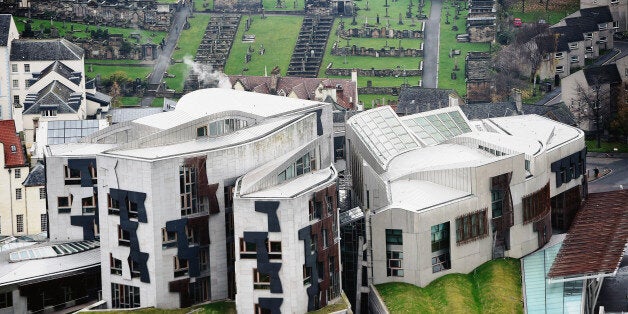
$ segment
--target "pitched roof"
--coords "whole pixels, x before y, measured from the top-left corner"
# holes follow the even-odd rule
[[[628,189],[608,192],[589,194],[587,199],[578,213],[548,275],[552,278],[564,278],[568,277],[607,274],[614,273],[618,268],[623,255],[624,248],[628,242],[628,212],[625,207],[628,202]]]
[[[581,16],[590,18],[594,19],[596,23],[600,24],[601,23],[605,23],[612,22],[613,18],[609,6],[600,6],[598,7],[593,7],[584,9],[580,9]]]
[[[455,91],[450,89],[427,88],[419,87],[404,87],[400,90],[396,112],[398,115],[408,115],[427,111],[440,108],[449,107],[449,95],[453,94],[457,95]]]
[[[43,110],[55,109],[59,113],[76,113],[81,104],[82,95],[69,88],[57,80],[53,81],[42,89],[36,94],[31,94],[27,95],[24,104],[24,109],[23,114],[39,114]]]
[[[494,103],[468,103],[460,106],[460,108],[469,120],[473,120],[490,118],[510,116],[519,114],[515,102],[496,102]]]
[[[343,79],[323,78],[284,77],[283,77],[277,77],[277,81],[274,94],[279,94],[280,90],[284,92],[286,96],[294,93],[299,99],[314,100],[316,90],[321,84],[327,88],[336,88],[336,102],[346,109],[352,109],[353,105],[356,101],[355,88],[355,83],[350,80]],[[237,75],[228,77],[232,86],[239,82],[244,86],[245,90],[260,93],[269,94],[273,94],[273,78],[270,76],[245,76]]]
[[[571,26],[579,28],[582,32],[588,32],[599,31],[597,23],[594,18],[586,17],[574,17],[572,18],[566,18],[564,22],[568,25],[566,26]]]
[[[5,167],[20,167],[26,165],[26,160],[24,152],[21,143],[20,139],[17,134],[14,120],[0,120],[0,141],[4,146],[4,157]]]
[[[560,102],[555,104],[549,105],[545,105],[527,104],[523,106],[522,110],[522,114],[535,114],[546,117],[551,119],[565,124],[574,126],[577,124],[575,118],[573,114],[565,104],[564,102]]]
[[[490,79],[492,76],[490,72],[491,64],[491,60],[489,52],[469,52],[466,57],[465,60],[466,65],[465,70],[465,76],[467,80],[474,81],[472,80],[484,81]]]
[[[80,72],[77,72],[62,62],[57,60],[55,61],[38,73],[33,73],[33,77],[38,80],[44,77],[50,73],[55,72],[64,77],[72,82],[77,85],[80,83],[82,76]]]
[[[44,186],[45,184],[45,168],[43,164],[38,162],[30,171],[28,175],[22,184],[26,187],[37,186]]]
[[[71,60],[79,60],[83,58],[84,54],[84,50],[78,46],[64,39],[30,40],[13,40],[10,57],[10,61],[38,61]]]
[[[8,42],[9,30],[10,29],[12,16],[9,14],[0,14],[0,46],[7,46]]]
[[[579,27],[571,26],[563,26],[559,27],[555,27],[550,29],[554,34],[558,34],[558,41],[556,42],[557,50],[555,51],[571,51],[568,44],[574,42],[583,41],[584,37],[582,32]]]
[[[588,84],[591,86],[598,84],[618,83],[622,81],[620,74],[615,64],[607,64],[609,65],[596,66],[585,68],[583,71]]]

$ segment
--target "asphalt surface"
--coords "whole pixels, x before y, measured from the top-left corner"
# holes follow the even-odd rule
[[[187,18],[190,14],[191,8],[186,5],[176,12],[175,11],[173,22],[170,30],[165,40],[165,44],[154,66],[153,72],[151,74],[148,79],[148,84],[159,84],[162,82],[164,74],[170,64],[171,57],[177,44],[180,35],[182,31]],[[141,102],[141,106],[148,106],[152,103],[153,97],[144,97]]]
[[[440,25],[441,16],[442,0],[432,0],[429,18],[426,22],[424,38],[423,74],[422,79],[423,87],[436,88],[438,83],[438,59],[439,47]]]
[[[598,179],[589,182],[588,187],[588,192],[591,193],[611,191],[628,188],[628,158],[602,157],[591,157],[587,156],[587,170],[591,178],[593,175],[593,169],[597,168],[601,171],[606,168],[611,169],[610,173]]]

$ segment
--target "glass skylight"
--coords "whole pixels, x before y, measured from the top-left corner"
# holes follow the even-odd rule
[[[468,123],[457,108],[446,108],[448,109],[431,111],[408,116],[402,118],[403,123],[410,128],[421,141],[428,145],[434,145],[461,134],[471,132],[471,129]]]
[[[76,142],[83,137],[87,136],[99,130],[99,120],[70,120],[66,121],[60,120],[62,121],[52,121],[48,122],[48,132],[47,136],[48,140],[48,144],[55,144],[72,143]]]
[[[39,247],[22,250],[10,253],[9,258],[9,262],[18,262],[28,260],[48,258],[78,253],[100,247],[99,241],[80,241],[78,242],[72,242]]]

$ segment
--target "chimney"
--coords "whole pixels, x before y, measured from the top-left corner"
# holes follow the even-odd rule
[[[280,75],[274,71],[272,72],[271,73],[271,79],[270,90],[272,94],[276,94],[277,90],[278,83]]]
[[[112,116],[111,114],[107,114],[106,116],[106,120],[108,124],[108,125],[112,125]]]
[[[519,114],[522,113],[522,95],[520,90],[518,89],[513,89],[512,92],[513,92],[513,96],[516,107],[517,110]]]

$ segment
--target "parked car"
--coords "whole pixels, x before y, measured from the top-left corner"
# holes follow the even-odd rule
[[[520,27],[522,26],[522,22],[521,18],[514,18],[513,25],[515,27]]]

